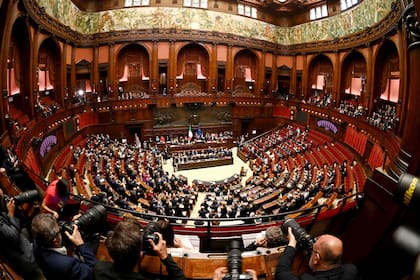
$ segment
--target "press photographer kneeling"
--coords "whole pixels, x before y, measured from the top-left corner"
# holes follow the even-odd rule
[[[279,262],[276,268],[275,277],[276,280],[303,279],[307,280],[314,279],[349,280],[357,279],[357,268],[352,264],[342,264],[341,259],[343,252],[343,245],[340,239],[332,235],[327,234],[319,236],[315,239],[310,236],[293,218],[285,221],[282,227],[282,232],[287,233],[289,242],[284,252],[280,257]],[[311,272],[297,276],[292,273],[292,264],[295,257],[297,245],[302,249],[310,253],[309,265]]]

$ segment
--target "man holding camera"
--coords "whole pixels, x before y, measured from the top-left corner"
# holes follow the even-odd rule
[[[141,263],[143,256],[143,246],[147,246],[142,242],[148,242],[155,255],[158,256],[168,272],[168,279],[175,280],[186,280],[182,271],[168,253],[166,243],[160,233],[155,232],[156,238],[143,240],[142,226],[136,220],[130,219],[126,219],[117,225],[106,241],[106,246],[113,262],[97,262],[94,268],[94,280],[112,280],[116,279],[127,280],[133,280],[138,279],[142,280],[149,279],[141,270]],[[155,241],[158,239],[157,244]]]
[[[42,273],[35,261],[32,245],[27,237],[23,233],[19,219],[15,217],[15,211],[16,207],[14,199],[10,198],[9,200],[5,201],[4,195],[2,190],[0,187],[0,257],[6,261],[15,271],[17,273],[26,279],[43,279]]]
[[[41,213],[32,219],[32,230],[35,240],[35,257],[38,263],[47,279],[61,280],[68,279],[81,280],[88,279],[92,279],[92,273],[93,267],[96,261],[96,257],[94,253],[83,240],[80,233],[77,225],[73,225],[73,231],[70,235],[69,231],[65,231],[65,235],[74,246],[73,256],[68,255],[67,249],[63,244],[61,230],[54,216],[48,213]]]
[[[300,279],[304,280],[319,279],[342,280],[352,280],[357,279],[357,270],[355,266],[351,264],[342,264],[341,259],[343,251],[343,245],[341,240],[334,236],[326,234],[318,237],[313,244],[309,264],[312,273],[305,273],[299,276],[294,275],[291,270],[292,265],[296,252],[297,241],[292,227],[287,227],[288,237],[289,242],[284,252],[280,257],[279,262],[276,268],[275,277],[276,280],[296,280]]]

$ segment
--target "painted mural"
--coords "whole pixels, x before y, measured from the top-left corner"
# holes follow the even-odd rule
[[[233,34],[272,42],[277,44],[290,45],[325,40],[330,40],[350,35],[376,24],[386,17],[391,10],[391,5],[394,0],[365,0],[352,9],[331,17],[291,27],[280,27],[261,21],[237,15],[233,15],[209,10],[189,8],[149,7],[140,7],[128,8],[99,12],[84,12],[80,10],[69,0],[37,0],[38,4],[51,16],[55,18],[65,25],[82,34],[89,34],[116,31],[157,28],[195,29]]]

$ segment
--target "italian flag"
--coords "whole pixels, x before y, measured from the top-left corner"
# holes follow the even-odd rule
[[[188,135],[188,139],[191,140],[193,138],[193,134],[191,124],[189,127]]]

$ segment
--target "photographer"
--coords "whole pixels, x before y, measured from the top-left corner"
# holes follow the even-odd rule
[[[229,247],[227,258],[227,267],[221,267],[217,268],[214,272],[213,280],[237,280],[241,279],[248,280],[257,280],[257,275],[255,270],[251,269],[245,269],[243,274],[242,261],[242,248],[241,243],[237,240],[232,240]]]
[[[33,248],[28,238],[24,235],[20,225],[20,221],[15,216],[15,211],[16,207],[14,199],[9,199],[6,203],[2,189],[0,187],[0,248],[1,246],[0,257],[6,261],[14,270],[18,274],[26,279],[43,279],[42,273],[35,261],[33,253]]]
[[[355,266],[351,264],[342,264],[341,259],[343,251],[343,245],[341,240],[334,236],[326,234],[318,237],[313,244],[309,264],[311,271],[310,273],[305,273],[299,276],[294,275],[291,270],[292,265],[296,252],[297,241],[293,231],[292,227],[287,227],[288,237],[289,242],[284,252],[280,257],[278,264],[276,268],[275,277],[276,280],[287,280],[306,279],[304,280],[317,279],[344,280],[350,280],[357,279],[357,270]]]
[[[119,223],[115,228],[106,241],[106,246],[113,262],[97,262],[94,268],[94,279],[98,280],[111,279],[148,279],[141,270],[141,263],[143,256],[143,246],[147,246],[143,242],[143,234],[141,225],[136,220],[128,219]],[[163,239],[161,233],[155,233],[159,240],[156,244],[152,239],[144,240],[144,242],[148,242],[154,252],[165,266],[168,273],[168,279],[175,280],[185,280],[183,272],[174,261],[167,250],[166,243]]]
[[[245,250],[243,251],[251,251],[255,250],[259,247],[272,248],[282,246],[287,244],[287,241],[285,237],[284,237],[280,227],[278,226],[269,226],[264,233],[264,237],[260,238],[257,238],[257,240],[251,243],[243,249]]]
[[[227,267],[219,267],[214,271],[214,275],[212,280],[223,280],[226,275],[227,273],[228,275],[229,271]],[[252,278],[252,280],[256,280],[258,279],[257,276],[256,271],[252,269],[246,269],[245,272],[249,274]]]
[[[74,246],[74,256],[68,255],[67,249],[63,244],[63,238],[61,231],[56,219],[51,214],[45,213],[41,213],[34,218],[32,222],[32,230],[35,240],[35,258],[47,279],[58,279],[62,280],[67,279],[81,280],[88,279],[92,279],[92,272],[96,259],[95,255],[82,238],[77,225],[73,225],[73,230],[72,234],[65,230],[65,235]]]

